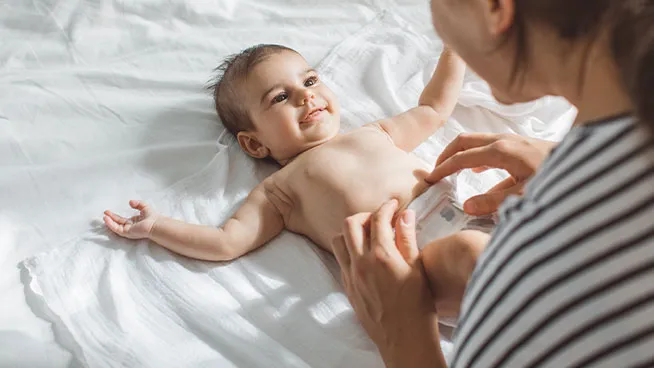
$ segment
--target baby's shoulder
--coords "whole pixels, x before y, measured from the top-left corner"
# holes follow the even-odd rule
[[[286,171],[285,168],[277,171],[265,179],[258,185],[257,189],[262,191],[264,193],[269,197],[278,198],[285,198],[284,202],[289,202],[291,193],[291,189],[289,185],[289,176]]]
[[[382,138],[389,141],[393,144],[393,141],[387,131],[383,128],[383,124],[384,120],[379,120],[374,122],[366,124],[362,126],[351,131],[351,133],[356,135],[360,137],[366,136],[370,137],[371,136]]]
[[[267,190],[271,190],[275,188],[279,188],[281,186],[287,181],[288,171],[288,166],[283,167],[264,179],[259,186]]]

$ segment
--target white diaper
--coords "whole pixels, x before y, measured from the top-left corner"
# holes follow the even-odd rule
[[[496,224],[495,217],[491,215],[478,217],[466,215],[462,210],[462,205],[457,200],[456,190],[450,181],[444,180],[432,186],[424,193],[414,200],[408,207],[416,212],[417,232],[417,237],[418,245],[420,249],[433,240],[447,236],[464,229],[473,229],[485,232],[490,233]]]

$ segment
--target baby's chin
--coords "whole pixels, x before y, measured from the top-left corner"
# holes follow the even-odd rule
[[[299,144],[304,147],[309,146],[312,148],[328,142],[334,138],[339,134],[340,124],[340,120],[331,116],[331,118],[315,123],[303,130],[303,142]]]
[[[340,117],[329,114],[331,115],[327,116],[321,121],[313,127],[313,131],[307,133],[315,133],[315,140],[323,140],[327,141],[332,139],[338,135],[341,126],[340,121]]]
[[[311,129],[307,129],[299,140],[288,141],[286,146],[276,151],[286,151],[288,158],[281,160],[275,160],[284,167],[289,162],[306,153],[311,150],[327,143],[338,136],[340,127],[340,119],[336,118],[326,124],[318,125]],[[291,150],[289,146],[295,147]]]

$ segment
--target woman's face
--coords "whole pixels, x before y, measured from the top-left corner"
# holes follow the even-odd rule
[[[530,101],[543,96],[529,91],[528,84],[529,80],[528,75],[524,83],[512,83],[513,67],[516,59],[515,42],[502,42],[513,21],[513,4],[511,0],[431,0],[432,21],[436,31],[443,41],[463,58],[471,69],[489,84],[494,96],[499,102],[507,104]]]

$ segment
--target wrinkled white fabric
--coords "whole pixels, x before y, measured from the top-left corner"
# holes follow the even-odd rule
[[[0,5],[0,187],[0,367],[60,367],[74,364],[72,356],[54,341],[67,341],[67,332],[47,322],[35,307],[39,305],[25,290],[21,280],[26,276],[17,265],[25,258],[54,248],[98,225],[103,210],[128,211],[127,201],[146,192],[160,191],[203,168],[217,153],[216,140],[223,129],[217,122],[211,99],[203,87],[221,58],[256,43],[281,43],[297,49],[313,64],[322,59],[332,47],[375,17],[381,6],[377,0],[296,0],[15,0]],[[425,5],[421,1],[409,0],[400,6],[410,12]]]
[[[217,225],[234,211],[252,187],[274,169],[246,158],[216,122],[210,99],[201,88],[219,58],[258,42],[278,42],[296,48],[317,66],[342,101],[344,128],[350,128],[410,108],[430,76],[440,50],[439,41],[410,29],[424,27],[424,5],[417,1],[381,14],[384,3],[342,1],[331,3],[196,1],[87,2],[70,0],[14,5],[2,17],[3,44],[0,50],[0,112],[0,258],[3,273],[0,330],[0,366],[63,366],[71,359],[53,343],[47,324],[35,318],[33,313],[53,324],[57,341],[81,363],[90,366],[316,366],[380,366],[380,357],[357,323],[337,281],[334,261],[301,237],[286,233],[259,251],[229,264],[210,264],[177,257],[156,245],[127,241],[108,234],[96,220],[107,207],[127,214],[126,201],[131,198],[149,199],[161,212],[192,222]],[[555,140],[565,132],[575,111],[557,99],[513,107],[500,106],[491,99],[485,85],[470,74],[459,106],[449,124],[415,152],[430,163],[454,135],[464,131],[516,132]],[[455,196],[458,201],[495,183],[502,175],[493,171],[480,176],[459,175]],[[24,264],[32,276],[22,275],[27,287],[24,295],[15,264],[32,255]],[[426,200],[414,204],[422,213],[435,204]],[[19,358],[29,351],[40,351],[33,361]],[[421,22],[407,21],[394,14],[415,15]]]

